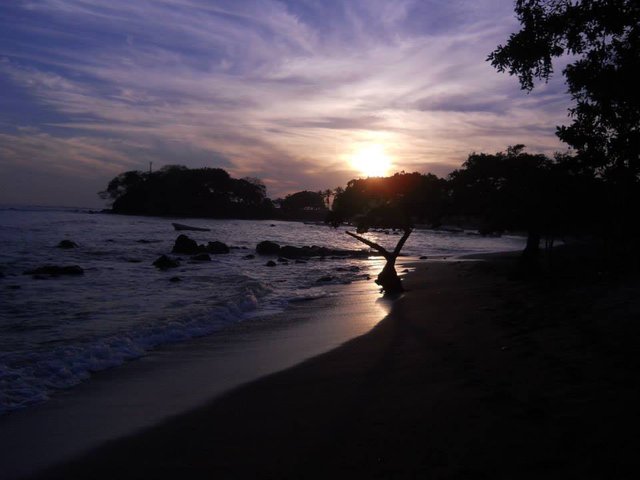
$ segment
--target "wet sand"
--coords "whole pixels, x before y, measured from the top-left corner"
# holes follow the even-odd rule
[[[283,370],[322,353],[332,350],[350,339],[365,333],[385,317],[390,308],[389,302],[382,300],[374,283],[362,281],[347,285],[325,287],[328,296],[307,301],[293,302],[284,312],[247,319],[205,337],[163,347],[117,368],[98,372],[89,381],[68,390],[58,391],[45,403],[0,416],[0,480],[13,480],[76,457],[98,447],[106,441],[131,435],[203,405],[225,392],[269,374]],[[330,295],[337,288],[341,290],[340,295]]]
[[[636,412],[640,394],[637,381],[640,313],[638,282],[577,274],[559,275],[550,280],[508,281],[507,272],[513,259],[501,254],[481,261],[423,262],[406,279],[407,293],[393,304],[391,314],[371,331],[326,354],[241,387],[204,406],[131,437],[111,443],[71,463],[47,472],[42,478],[427,478],[444,479],[637,478],[640,419]]]

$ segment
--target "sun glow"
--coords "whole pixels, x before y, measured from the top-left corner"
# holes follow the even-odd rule
[[[362,174],[369,177],[378,177],[388,175],[391,167],[391,161],[381,145],[377,144],[365,146],[357,150],[352,156],[350,160],[351,165]]]

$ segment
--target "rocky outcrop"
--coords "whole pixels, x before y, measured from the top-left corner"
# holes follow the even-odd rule
[[[176,239],[172,251],[172,253],[184,254],[191,255],[199,253],[201,251],[196,241],[181,233]]]
[[[171,258],[166,255],[162,255],[153,262],[153,267],[154,266],[161,270],[165,270],[178,267],[181,263],[176,259]]]
[[[194,240],[183,234],[180,234],[176,240],[171,253],[194,255],[201,253],[218,254],[226,254],[230,252],[230,250],[228,246],[222,242],[216,241],[210,242],[206,245],[200,245]]]
[[[214,241],[212,242],[208,242],[207,246],[205,247],[207,252],[211,254],[227,254],[230,252],[230,248],[222,242],[218,241]]]
[[[332,249],[325,247],[321,247],[316,245],[299,247],[291,246],[280,246],[271,242],[261,242],[255,250],[262,254],[276,254],[280,257],[291,260],[304,259],[315,257],[347,258],[365,258],[373,254],[369,251],[357,250],[344,250]],[[277,249],[272,246],[273,245],[277,246]]]
[[[263,255],[277,255],[280,250],[280,245],[274,242],[268,241],[263,241],[258,243],[256,247],[256,253]]]

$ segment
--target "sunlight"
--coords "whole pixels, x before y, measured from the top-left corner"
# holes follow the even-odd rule
[[[362,174],[368,177],[379,177],[388,175],[391,167],[391,161],[381,144],[372,144],[371,145],[367,145],[355,151],[350,160],[352,167],[356,169]]]

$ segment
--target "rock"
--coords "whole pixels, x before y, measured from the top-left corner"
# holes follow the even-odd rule
[[[296,259],[295,262],[297,264],[306,264],[307,262],[303,260]]]
[[[311,256],[302,248],[290,246],[282,246],[280,250],[279,254],[283,257],[290,259],[294,259],[307,256]]]
[[[174,283],[182,281],[181,280],[181,278],[177,276],[176,276],[169,278],[169,281]]]
[[[276,225],[274,224],[270,224],[270,227],[276,227]]]
[[[51,276],[70,275],[81,275],[85,272],[82,268],[76,265],[66,266],[46,265],[23,273],[30,275],[47,275]]]
[[[57,246],[57,248],[66,249],[70,249],[79,247],[78,246],[78,244],[70,240],[65,239],[65,240],[60,241]]]
[[[271,261],[269,261],[264,265],[270,267],[275,267],[277,265],[276,262],[269,260]]]
[[[251,254],[249,254],[244,256],[241,258],[249,260],[250,259],[254,259],[255,257],[255,255]]]
[[[278,257],[277,261],[280,263],[288,263],[288,259],[287,258],[279,257]]]
[[[190,255],[199,253],[200,250],[196,241],[190,238],[183,234],[179,235],[174,244],[172,251],[172,253],[179,253],[186,254]]]
[[[206,253],[201,253],[190,257],[195,261],[211,261],[211,257]]]
[[[136,241],[137,243],[146,244],[160,243],[162,241],[160,240],[154,240],[140,239]]]
[[[318,283],[327,282],[332,281],[334,277],[330,276],[324,276],[315,281]]]
[[[154,266],[161,270],[166,270],[172,268],[178,267],[180,264],[178,260],[171,258],[166,255],[162,255],[152,263]]]
[[[225,244],[222,242],[218,241],[214,241],[212,242],[208,242],[208,243],[205,249],[208,253],[215,254],[226,254],[230,252],[230,248]]]
[[[134,258],[127,258],[126,261],[130,263],[141,263],[142,261],[142,260]]]
[[[267,255],[278,254],[280,250],[280,245],[274,242],[268,241],[263,241],[258,243],[256,247],[256,253],[263,255]]]
[[[428,257],[423,255],[424,256],[420,256],[419,259],[424,260],[428,259]]]

